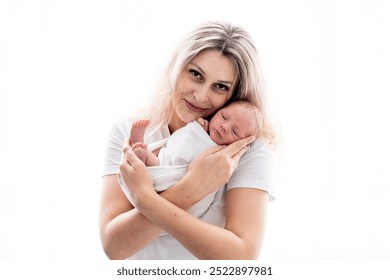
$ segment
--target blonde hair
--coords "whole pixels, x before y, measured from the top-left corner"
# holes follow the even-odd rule
[[[166,124],[169,120],[173,112],[172,101],[173,93],[176,87],[178,78],[182,71],[194,57],[203,51],[210,49],[214,49],[218,50],[235,64],[237,74],[236,83],[233,94],[228,103],[240,100],[245,100],[251,103],[258,108],[261,114],[263,122],[263,127],[261,136],[267,139],[272,144],[274,137],[271,127],[266,118],[260,69],[258,61],[257,51],[253,42],[249,34],[242,28],[226,22],[206,22],[195,28],[183,41],[175,51],[167,68],[161,84],[153,98],[151,104],[147,109],[144,114],[146,118],[151,119],[153,125],[159,125]]]

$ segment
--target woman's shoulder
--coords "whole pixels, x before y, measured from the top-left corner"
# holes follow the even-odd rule
[[[241,158],[237,168],[232,175],[227,185],[227,189],[238,188],[244,188],[242,187],[261,189],[268,192],[270,196],[270,200],[274,200],[274,193],[271,182],[271,163],[272,159],[271,154],[271,150],[268,143],[266,139],[259,138],[252,143],[250,148]]]
[[[250,145],[250,149],[245,153],[241,159],[241,161],[245,160],[246,158],[261,157],[266,157],[268,158],[271,152],[271,150],[267,140],[263,138],[258,138],[251,144]]]
[[[117,118],[113,123],[112,128],[112,130],[113,132],[118,133],[123,135],[127,135],[129,132],[132,125],[133,121],[128,115],[123,115],[118,117]]]

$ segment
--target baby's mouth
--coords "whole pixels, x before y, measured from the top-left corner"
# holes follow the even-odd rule
[[[221,134],[218,129],[215,129],[216,132],[219,138],[222,138]]]

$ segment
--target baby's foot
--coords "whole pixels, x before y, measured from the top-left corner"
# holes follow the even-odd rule
[[[138,143],[134,143],[131,148],[132,148],[133,152],[137,155],[138,158],[146,164],[146,161],[148,157],[147,145],[145,143],[139,142]]]
[[[145,131],[150,122],[150,120],[136,120],[132,125],[130,136],[130,145],[132,145],[139,142],[144,142],[144,137]]]

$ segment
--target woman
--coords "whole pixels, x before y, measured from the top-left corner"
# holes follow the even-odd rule
[[[272,139],[272,134],[265,115],[256,49],[248,34],[241,28],[228,23],[210,22],[197,27],[183,42],[174,54],[164,79],[165,83],[147,112],[143,118],[152,119],[151,128],[145,135],[145,141],[151,149],[158,152],[167,137],[186,124],[201,117],[209,118],[227,102],[238,100],[247,100],[257,106],[263,115],[264,127],[262,136],[254,142],[254,137],[247,137],[228,146],[217,146],[206,151],[194,159],[184,177],[178,182],[164,192],[157,194],[154,190],[152,181],[144,165],[129,148],[128,134],[131,126],[131,121],[127,120],[116,125],[110,136],[106,152],[106,159],[102,182],[102,193],[100,209],[100,235],[105,253],[111,259],[256,259],[259,254],[265,230],[266,213],[268,201],[272,195],[269,184],[269,152],[268,145]],[[218,191],[213,203],[207,212],[199,220],[185,211],[215,190]],[[126,197],[133,197],[131,204]]]

